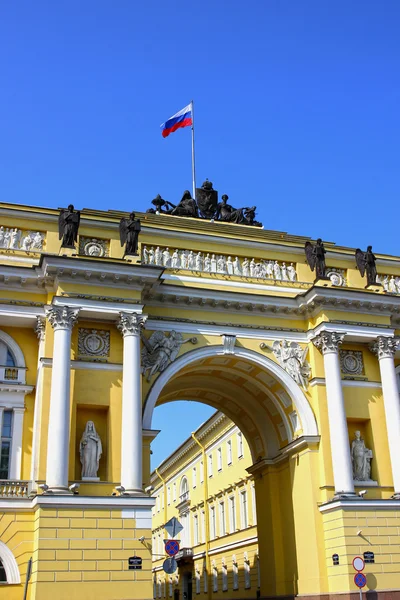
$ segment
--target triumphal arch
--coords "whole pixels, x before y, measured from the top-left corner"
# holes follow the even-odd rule
[[[59,210],[1,203],[0,208],[0,593],[10,600],[21,598],[29,567],[28,598],[39,600],[152,598],[151,535],[150,445],[157,433],[151,426],[154,406],[178,400],[204,402],[225,413],[240,428],[250,447],[257,500],[261,598],[355,595],[353,557],[366,555],[367,590],[400,598],[400,410],[398,386],[399,357],[397,335],[400,318],[400,258],[365,250],[346,247],[267,229],[255,220],[255,206],[240,210],[218,200],[209,181],[195,202],[187,192],[176,206],[157,197],[150,212],[131,214],[115,210]],[[209,584],[205,598],[219,597]],[[212,548],[209,543],[204,549],[205,559]]]

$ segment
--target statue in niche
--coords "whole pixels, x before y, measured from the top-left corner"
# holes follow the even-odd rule
[[[176,358],[182,345],[188,342],[195,344],[197,343],[197,338],[193,337],[183,341],[182,334],[173,330],[169,336],[160,331],[154,332],[148,340],[142,332],[141,337],[143,344],[143,348],[141,352],[142,365],[141,370],[145,377],[147,373],[147,381],[150,381],[151,377],[158,372],[163,372],[169,364],[173,362]]]
[[[141,229],[140,220],[135,218],[135,214],[133,211],[128,218],[122,218],[119,225],[120,239],[121,246],[125,245],[124,257],[127,255],[132,256],[138,256],[138,240]]]
[[[71,203],[67,209],[61,209],[59,216],[59,238],[62,242],[61,247],[66,248],[75,249],[75,244],[77,241],[79,225],[80,225],[80,211],[75,211],[74,207]]]
[[[376,258],[372,252],[372,246],[368,246],[365,254],[361,249],[356,249],[355,256],[357,267],[362,277],[366,274],[367,278],[367,287],[371,285],[376,285],[377,281]]]
[[[370,481],[371,469],[372,450],[366,448],[364,440],[362,439],[360,431],[355,431],[354,438],[351,445],[351,455],[353,470],[353,479],[356,481]]]
[[[316,279],[326,279],[326,270],[325,257],[326,251],[323,244],[321,239],[319,238],[314,246],[311,242],[306,241],[305,248],[306,260],[312,271],[316,270]]]
[[[86,424],[85,429],[80,442],[80,459],[82,466],[82,479],[87,478],[97,478],[97,474],[99,467],[99,463],[102,453],[102,445],[101,440],[96,431],[93,421],[88,421]]]
[[[290,343],[286,340],[274,342],[272,348],[274,354],[278,359],[281,366],[294,380],[298,385],[306,389],[311,372],[311,368],[306,358],[308,351],[307,345],[303,350],[297,342],[292,342]]]

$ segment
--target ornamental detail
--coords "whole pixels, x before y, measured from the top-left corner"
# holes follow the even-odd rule
[[[391,275],[378,275],[375,282],[382,284],[384,291],[389,293],[400,294],[400,277]]]
[[[88,256],[99,257],[109,257],[109,240],[80,236],[79,241],[79,254]]]
[[[308,351],[308,345],[304,349],[296,342],[289,342],[286,340],[281,341],[276,341],[273,343],[272,350],[282,368],[289,374],[296,383],[304,389],[306,390],[311,373],[311,368],[306,358]]]
[[[65,306],[45,306],[44,308],[46,316],[54,330],[63,329],[72,329],[76,322],[79,313],[79,309]]]
[[[22,230],[15,228],[6,228],[0,225],[0,249],[20,250],[27,251],[38,252],[43,250],[45,238],[45,234],[37,231],[32,231]]]
[[[136,313],[132,313],[120,312],[120,319],[117,325],[118,328],[121,332],[124,337],[130,335],[139,335],[141,329],[144,325],[147,319],[147,316]]]
[[[343,269],[336,268],[332,268],[328,267],[327,270],[326,275],[330,280],[333,286],[335,286],[342,287],[347,286],[346,275],[346,271]]]
[[[35,328],[35,333],[36,333],[39,340],[39,341],[43,341],[45,338],[45,327],[46,323],[45,318],[41,317],[37,317],[37,320]]]
[[[87,356],[101,358],[105,358],[109,356],[110,348],[110,332],[106,330],[79,328],[78,333],[78,354],[81,356]]]
[[[297,281],[296,264],[269,260],[261,260],[257,263],[255,258],[242,258],[216,254],[198,252],[190,250],[177,250],[172,251],[167,247],[148,248],[143,245],[141,257],[143,264],[158,266],[179,270],[184,270],[229,276],[248,277],[269,280],[292,282]]]
[[[313,344],[324,354],[333,353],[337,353],[340,345],[342,345],[345,334],[340,334],[336,332],[331,332],[323,331],[319,335],[312,339]]]
[[[226,354],[234,354],[234,348],[236,344],[236,336],[234,335],[228,335],[224,334],[222,335],[223,345],[223,353]]]
[[[393,358],[398,347],[400,342],[400,339],[392,337],[386,337],[380,336],[375,341],[370,344],[370,349],[379,359],[386,358]]]
[[[359,351],[343,350],[339,350],[339,355],[342,373],[346,375],[353,375],[355,376],[364,374],[363,352]]]
[[[143,348],[141,354],[141,371],[144,376],[147,376],[147,381],[150,381],[151,377],[158,372],[161,373],[176,359],[182,345],[189,342],[193,344],[197,344],[197,338],[193,337],[183,341],[182,334],[173,330],[168,337],[164,332],[158,331],[154,332],[148,340],[142,333]]]

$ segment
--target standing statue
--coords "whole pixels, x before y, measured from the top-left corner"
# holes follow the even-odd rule
[[[140,220],[135,218],[135,214],[133,211],[129,216],[129,218],[121,218],[119,228],[121,246],[126,244],[125,248],[124,255],[137,256],[138,254],[138,240],[141,229]]]
[[[59,238],[62,242],[61,247],[75,249],[75,244],[77,241],[79,225],[80,225],[80,211],[74,211],[74,207],[71,203],[67,209],[61,209],[59,216]]]
[[[372,246],[368,246],[365,254],[361,249],[357,249],[355,253],[355,257],[358,270],[359,270],[362,277],[366,274],[367,278],[367,287],[371,285],[376,285],[377,281],[376,258],[372,252]]]
[[[305,248],[306,260],[312,271],[316,270],[316,279],[326,279],[326,270],[325,257],[326,251],[323,244],[321,239],[319,238],[314,246],[311,242],[306,241]]]
[[[372,450],[366,448],[364,441],[361,436],[360,431],[355,431],[355,438],[352,442],[351,447],[351,455],[353,470],[353,479],[356,481],[370,481],[371,469]]]
[[[102,445],[101,440],[96,431],[93,421],[88,421],[86,424],[85,429],[80,442],[80,459],[82,466],[82,479],[87,478],[96,478],[99,467],[99,463],[102,453]]]
[[[308,351],[307,345],[303,350],[297,342],[292,342],[290,343],[286,340],[274,342],[272,348],[274,354],[278,359],[281,366],[294,380],[297,384],[306,389],[311,372],[311,368],[306,358]]]
[[[141,373],[147,377],[148,382],[154,374],[158,372],[163,372],[167,367],[171,363],[175,360],[181,347],[185,343],[190,342],[194,344],[197,343],[197,338],[190,338],[184,341],[182,335],[173,330],[168,337],[163,332],[159,331],[154,332],[148,340],[143,333],[141,335],[143,344],[143,348],[141,352]]]
[[[200,188],[196,188],[196,196],[197,204],[201,217],[208,219],[213,219],[215,215],[217,209],[218,197],[218,192],[213,189],[213,184],[207,178]]]

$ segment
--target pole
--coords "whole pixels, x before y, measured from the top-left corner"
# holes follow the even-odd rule
[[[195,199],[196,195],[196,186],[195,165],[195,152],[194,131],[194,102],[192,99],[191,103],[192,121],[192,128],[191,126],[192,134],[192,183],[193,195],[193,199]]]
[[[32,557],[31,557],[28,562],[26,576],[24,591],[23,600],[26,600],[27,596],[28,583],[30,579],[31,575],[32,563]]]
[[[167,521],[167,488],[166,481],[161,475],[158,469],[156,467],[155,471],[157,475],[161,481],[163,485],[164,505],[164,526],[166,525]],[[165,573],[164,578],[165,588],[167,585],[167,577]],[[164,536],[167,537],[167,533],[164,528]]]

